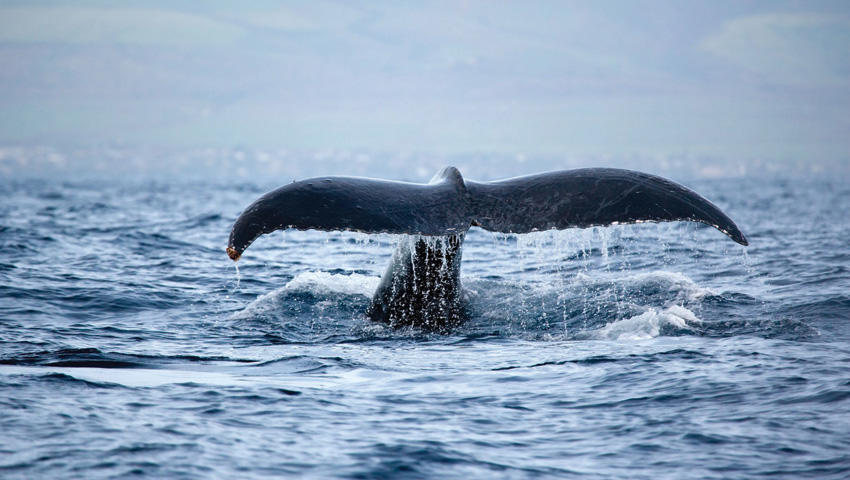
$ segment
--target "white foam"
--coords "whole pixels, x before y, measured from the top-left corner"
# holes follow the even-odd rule
[[[633,341],[650,339],[659,336],[662,328],[668,325],[678,329],[691,329],[692,325],[701,323],[700,319],[690,310],[681,306],[676,305],[660,310],[652,308],[645,312],[633,317],[612,322],[592,333],[595,338],[624,341]]]
[[[380,278],[356,273],[346,274],[335,274],[324,272],[304,272],[299,274],[285,285],[284,291],[298,291],[319,294],[341,293],[348,295],[361,295],[370,297],[377,288]]]
[[[336,294],[371,296],[377,287],[380,278],[354,273],[348,275],[323,272],[304,272],[299,274],[284,286],[259,296],[242,310],[233,314],[230,319],[249,318],[281,310],[283,301],[288,293],[297,292],[306,292],[321,296]],[[315,305],[318,309],[333,308],[335,301],[331,299],[317,301]]]

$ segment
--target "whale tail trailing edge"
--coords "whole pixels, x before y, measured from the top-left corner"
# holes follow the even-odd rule
[[[420,184],[348,177],[324,177],[295,182],[263,195],[243,212],[232,227],[227,253],[235,261],[259,235],[286,228],[328,230],[348,230],[369,233],[392,233],[434,236],[462,234],[472,225],[493,231],[513,233],[651,221],[693,221],[711,225],[742,245],[748,244],[744,235],[731,219],[710,202],[691,190],[664,178],[627,170],[600,168],[558,171],[492,182],[465,181],[455,167],[444,168],[429,184]]]

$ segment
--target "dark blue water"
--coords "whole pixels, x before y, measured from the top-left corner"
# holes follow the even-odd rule
[[[124,176],[94,180],[29,180],[6,178],[0,181],[0,445],[0,478],[259,478],[296,476],[347,478],[537,478],[848,478],[850,467],[850,185],[828,178],[799,180],[756,178],[684,181],[725,209],[751,239],[750,248],[740,247],[715,230],[691,224],[651,224],[509,236],[472,229],[465,242],[463,276],[473,317],[449,336],[371,325],[363,313],[395,243],[395,237],[307,231],[279,233],[260,239],[245,253],[238,273],[223,251],[230,226],[242,208],[276,183],[136,179]]]

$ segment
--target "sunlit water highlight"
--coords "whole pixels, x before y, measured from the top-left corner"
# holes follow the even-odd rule
[[[0,428],[7,439],[0,451],[0,478],[260,478],[292,476],[362,478],[485,477],[680,478],[846,478],[850,473],[850,248],[847,241],[850,188],[838,180],[741,180],[690,183],[729,213],[752,240],[747,250],[712,229],[690,224],[653,224],[508,236],[471,229],[465,240],[462,277],[472,318],[448,336],[371,324],[363,314],[397,240],[396,236],[292,231],[259,239],[235,269],[223,251],[231,223],[241,208],[273,185],[129,181],[2,181],[0,211]]]

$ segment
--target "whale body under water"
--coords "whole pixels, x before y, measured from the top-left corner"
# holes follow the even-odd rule
[[[288,228],[404,234],[366,312],[371,319],[394,327],[411,326],[436,331],[447,331],[461,323],[465,317],[460,275],[463,239],[468,229],[474,225],[490,231],[516,234],[547,230],[646,222],[689,221],[705,223],[719,230],[741,245],[748,245],[747,239],[731,219],[712,203],[690,189],[662,177],[624,169],[596,168],[556,171],[490,182],[466,181],[455,167],[445,167],[427,184],[349,177],[321,177],[294,182],[263,195],[244,210],[233,225],[226,251],[232,260],[238,260],[247,247],[261,235]]]

